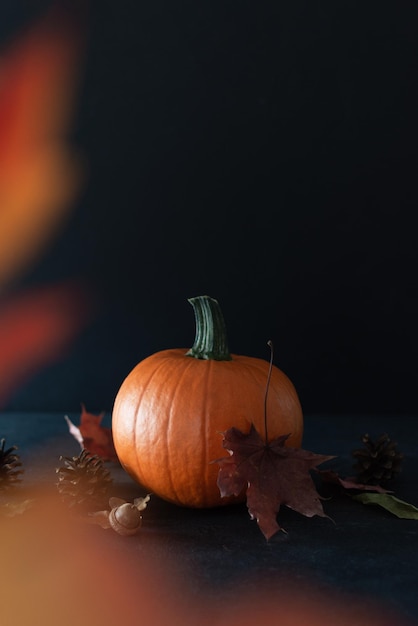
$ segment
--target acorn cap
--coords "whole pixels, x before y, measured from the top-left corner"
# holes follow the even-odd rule
[[[127,536],[136,534],[142,523],[142,517],[135,505],[130,503],[124,503],[122,505],[115,507],[110,511],[109,518],[109,522],[111,526],[118,534]]]

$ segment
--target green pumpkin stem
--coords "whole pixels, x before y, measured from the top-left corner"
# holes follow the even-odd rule
[[[185,355],[199,359],[210,360],[231,360],[232,358],[229,352],[225,322],[218,302],[208,296],[198,296],[188,300],[194,309],[196,324],[196,333],[194,343],[192,347]]]

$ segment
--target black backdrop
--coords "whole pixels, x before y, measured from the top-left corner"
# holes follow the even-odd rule
[[[89,177],[67,225],[20,280],[18,288],[82,275],[99,302],[96,316],[60,360],[42,369],[15,392],[5,408],[71,411],[84,402],[91,411],[110,410],[119,385],[136,362],[159,349],[190,346],[194,336],[194,318],[187,297],[208,293],[222,304],[232,351],[269,359],[267,340],[275,342],[275,363],[289,375],[298,390],[305,413],[415,413],[417,404],[417,366],[418,332],[416,212],[418,49],[418,4],[401,0],[377,2],[293,0],[113,1],[91,3],[82,84],[74,127],[74,141],[89,161]],[[1,35],[4,41],[49,3],[1,2]]]

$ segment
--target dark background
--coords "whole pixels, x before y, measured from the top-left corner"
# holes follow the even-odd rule
[[[415,413],[417,405],[417,365],[418,333],[416,200],[418,85],[418,6],[416,2],[378,2],[285,0],[147,2],[102,0],[90,5],[88,35],[73,141],[89,161],[89,177],[65,228],[20,279],[18,289],[81,275],[98,301],[96,314],[62,359],[38,372],[12,395],[6,409],[76,411],[83,401],[91,411],[110,410],[121,381],[139,360],[162,348],[190,346],[194,337],[194,316],[186,298],[207,293],[220,301],[227,324],[231,351],[269,359],[267,339],[275,344],[275,363],[289,375],[298,390],[305,413]],[[0,36],[4,42],[51,3],[9,2],[0,3]]]

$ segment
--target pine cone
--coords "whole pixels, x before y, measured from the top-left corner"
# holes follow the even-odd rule
[[[93,455],[84,448],[78,456],[70,457],[60,457],[60,460],[64,460],[64,466],[57,468],[58,479],[57,488],[63,499],[70,507],[81,508],[88,510],[93,510],[107,505],[109,489],[112,483],[112,478],[110,472],[104,465],[103,459],[97,455]]]
[[[14,452],[18,449],[15,445],[5,450],[5,438],[2,438],[0,442],[0,490],[2,491],[8,489],[21,481],[21,474],[23,474],[22,464],[19,455]]]
[[[397,449],[397,444],[391,441],[388,435],[384,433],[374,442],[368,434],[363,435],[361,441],[365,444],[364,448],[352,451],[352,456],[358,461],[353,467],[357,473],[356,480],[362,484],[379,485],[383,486],[400,472],[403,455]]]

